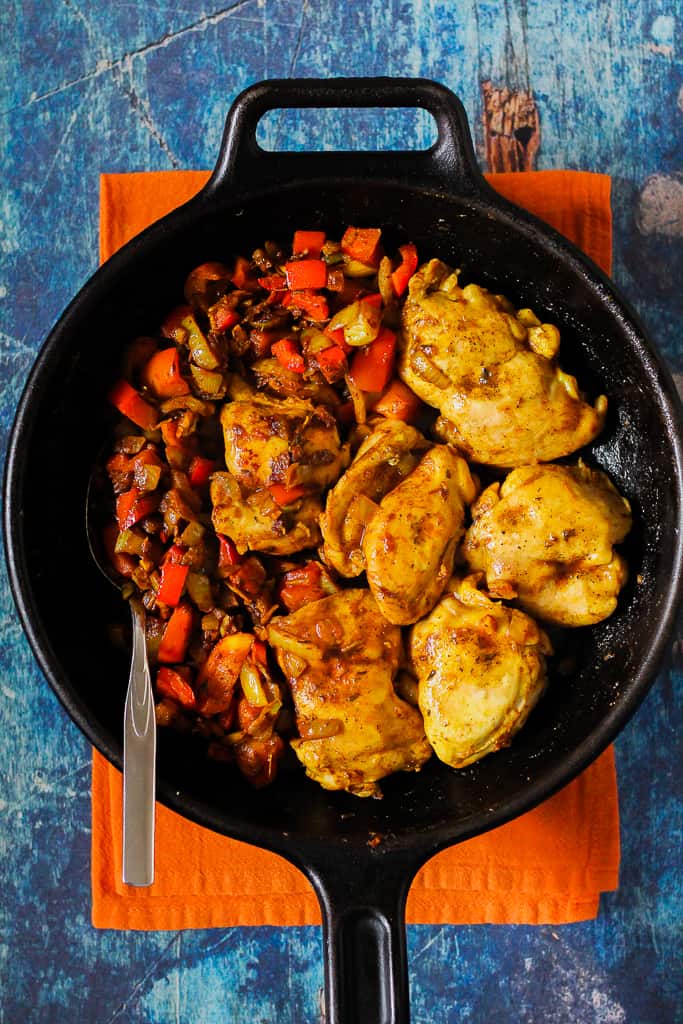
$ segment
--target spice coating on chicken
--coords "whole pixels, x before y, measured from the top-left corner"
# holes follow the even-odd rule
[[[365,570],[365,556],[362,549],[363,536],[369,521],[377,510],[377,505],[386,494],[409,475],[418,463],[420,455],[429,445],[417,429],[399,420],[386,419],[378,424],[360,446],[350,466],[328,494],[324,513],[319,520],[324,543],[323,556],[327,564],[346,577],[355,577]]]
[[[362,545],[369,586],[384,616],[391,622],[401,625],[413,623],[430,611],[442,593],[452,573],[456,545],[464,532],[465,505],[474,502],[477,491],[466,462],[446,445],[437,445],[427,452],[408,476],[385,496],[365,530]]]
[[[495,597],[518,600],[520,607],[549,623],[565,626],[591,625],[610,616],[617,606],[617,596],[627,577],[626,561],[613,549],[631,529],[630,507],[603,472],[592,470],[580,462],[575,466],[527,466],[512,471],[501,485],[495,483],[486,489],[472,509],[473,520],[462,548],[469,567],[485,573],[488,591]]]
[[[317,521],[322,509],[319,492],[335,481],[349,461],[349,447],[341,444],[335,420],[328,410],[305,401],[293,399],[278,400],[260,396],[226,402],[221,412],[227,471],[214,474],[211,485],[212,521],[216,532],[233,540],[239,553],[251,550],[277,555],[287,555],[315,545],[321,540]]]
[[[399,628],[386,622],[369,590],[349,589],[306,605],[289,616],[272,619],[267,634],[291,689],[301,738],[292,741],[292,745],[307,774],[328,790],[346,790],[359,796],[379,796],[378,781],[395,771],[418,771],[431,755],[419,711],[398,697],[392,685],[403,653]]]
[[[439,759],[455,768],[462,768],[509,744],[515,733],[521,729],[546,686],[545,654],[553,653],[548,638],[532,619],[524,613],[492,601],[477,588],[478,577],[452,580],[445,595],[428,617],[412,627],[408,651],[418,683],[418,698],[427,737]]]
[[[315,406],[309,402],[290,398],[280,400],[257,395],[252,400],[227,402],[222,408],[220,417],[224,435],[226,468],[241,484],[250,490],[280,482],[289,488],[300,485],[312,490],[319,490],[334,483],[349,461],[348,445],[341,446],[335,419],[327,409]]]
[[[411,280],[402,315],[404,341],[399,366],[400,376],[419,397],[442,412],[436,426],[437,433],[475,462],[505,468],[558,459],[589,443],[602,429],[608,400],[600,395],[593,408],[581,399],[575,378],[561,371],[554,359],[559,348],[559,333],[553,325],[540,323],[531,310],[516,311],[509,301],[476,285],[458,286],[458,273],[436,258],[421,267]]]

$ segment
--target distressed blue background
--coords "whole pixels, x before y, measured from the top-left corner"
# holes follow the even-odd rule
[[[533,91],[542,118],[538,168],[571,167],[610,173],[614,179],[615,275],[679,375],[683,374],[683,344],[680,338],[683,267],[683,9],[667,0],[462,0],[366,0],[362,3],[282,0],[243,0],[224,7],[195,2],[89,2],[85,0],[13,0],[0,9],[0,37],[3,41],[0,110],[3,180],[0,214],[1,271],[0,420],[3,447],[24,377],[50,325],[96,266],[98,247],[98,175],[103,171],[209,167],[215,161],[226,109],[241,88],[264,77],[353,74],[421,75],[438,79],[462,96],[484,165],[481,81]],[[40,677],[21,633],[3,574],[1,582],[0,713],[0,1022],[189,1022],[318,1022],[322,943],[317,929],[305,928],[138,934],[97,932],[89,926],[89,748]],[[683,1021],[681,958],[681,634],[657,684],[616,745],[621,793],[623,858],[620,890],[603,898],[597,921],[561,927],[409,927],[412,1004],[415,1024],[471,1021],[636,1024]],[[365,123],[364,145],[424,143],[430,125],[398,118]],[[272,115],[262,130],[265,145],[305,146],[313,134],[309,116]],[[315,121],[315,137],[330,149],[353,141],[353,118],[324,115]]]

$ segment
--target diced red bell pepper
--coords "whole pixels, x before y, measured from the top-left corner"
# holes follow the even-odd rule
[[[347,354],[352,351],[353,347],[348,344],[345,339],[343,326],[332,330],[327,326],[323,332],[325,334],[334,341],[335,344]]]
[[[316,259],[320,257],[321,249],[325,242],[326,238],[325,232],[308,230],[297,230],[294,234],[292,251],[294,255],[306,254],[312,259]]]
[[[278,593],[279,599],[289,612],[294,612],[306,604],[321,599],[327,595],[321,585],[321,573],[320,564],[311,561],[307,565],[295,568],[284,574]]]
[[[210,307],[208,313],[211,329],[216,332],[224,332],[239,322],[240,318],[239,314],[231,304],[231,300],[227,296],[223,296],[217,303]]]
[[[371,294],[362,296],[362,302],[366,303],[374,307],[379,308],[382,306],[382,298],[381,293],[373,293]]]
[[[191,636],[194,623],[194,613],[190,604],[182,601],[174,610],[166,625],[159,648],[158,655],[159,662],[170,664],[182,662],[185,657]]]
[[[194,692],[190,684],[180,673],[169,667],[160,667],[157,672],[156,683],[157,692],[162,696],[171,698],[188,710],[196,710],[196,700]]]
[[[407,288],[410,279],[416,271],[418,263],[418,256],[416,246],[412,243],[398,247],[402,258],[402,262],[393,272],[391,276],[392,284],[395,292],[397,296],[401,296]]]
[[[219,562],[218,566],[219,570],[223,570],[228,569],[240,564],[242,557],[238,552],[234,543],[230,538],[219,535]]]
[[[129,529],[146,516],[156,512],[159,500],[158,496],[144,494],[134,487],[118,496],[116,503],[116,518],[120,531]]]
[[[328,348],[317,352],[315,357],[318,363],[321,372],[328,383],[333,383],[342,378],[347,370],[347,362],[345,352],[337,345],[333,345]]]
[[[319,259],[301,259],[285,263],[285,270],[287,282],[287,287],[291,290],[319,289],[325,287],[327,280],[327,264]]]
[[[349,226],[341,239],[341,249],[343,253],[351,258],[368,266],[376,266],[379,262],[379,247],[382,230],[373,228],[358,228]]]
[[[417,419],[422,408],[422,403],[412,390],[399,379],[394,379],[375,405],[373,410],[388,418],[399,419],[411,423]]]
[[[300,485],[289,487],[280,483],[274,483],[269,485],[268,489],[276,503],[282,507],[289,505],[296,501],[307,493],[307,489]]]
[[[179,603],[185,584],[189,570],[189,566],[168,561],[161,566],[161,580],[157,596],[158,601],[171,607],[175,607]]]
[[[165,553],[161,561],[162,565],[169,563],[176,564],[180,564],[185,556],[187,549],[178,544],[173,544]]]
[[[195,456],[190,464],[189,471],[189,476],[190,484],[194,487],[202,487],[208,485],[211,476],[215,471],[217,467],[217,463],[213,460],[199,456]]]
[[[304,373],[305,367],[304,359],[294,340],[290,338],[283,338],[273,344],[271,349],[272,353],[284,367],[291,371],[298,373]]]
[[[157,411],[140,396],[138,392],[126,381],[122,379],[110,390],[109,399],[120,412],[143,430],[151,430],[156,426],[158,419]]]
[[[265,643],[258,638],[254,638],[251,650],[251,655],[254,661],[263,666],[267,666],[267,648]]]
[[[287,279],[281,274],[273,274],[258,278],[258,283],[261,288],[271,291],[285,291],[288,287]]]
[[[354,356],[350,366],[349,374],[353,382],[360,390],[368,392],[382,392],[387,385],[393,373],[396,338],[394,332],[384,326],[375,340],[367,346],[358,350]]]
[[[282,305],[286,308],[297,310],[318,323],[329,318],[329,309],[326,297],[310,289],[304,289],[287,292],[282,300]]]
[[[170,398],[190,393],[189,383],[182,377],[178,350],[174,347],[156,352],[142,369],[142,380],[154,393],[158,398]]]

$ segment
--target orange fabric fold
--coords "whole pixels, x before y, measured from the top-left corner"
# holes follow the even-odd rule
[[[614,755],[611,747],[573,782],[536,809],[503,826],[438,854],[418,873],[407,900],[408,923],[448,923],[559,924],[587,919],[597,914],[600,893],[618,887],[619,819]],[[319,905],[307,878],[280,857],[201,828],[158,804],[156,841],[156,881],[149,889],[130,888],[121,882],[121,775],[95,751],[93,757],[92,798],[92,920],[95,927],[145,930],[267,925],[320,924]],[[610,178],[583,172],[545,171],[488,176],[490,183],[504,195],[547,221],[578,245],[609,274],[611,263]],[[205,172],[171,172],[104,175],[101,180],[101,257],[103,261],[146,226],[193,196],[209,177]]]

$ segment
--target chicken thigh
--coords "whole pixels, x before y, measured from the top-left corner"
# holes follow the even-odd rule
[[[362,550],[362,542],[367,524],[377,509],[377,503],[415,468],[422,453],[430,446],[419,431],[400,420],[386,419],[378,424],[360,446],[352,463],[327,496],[325,512],[319,521],[324,543],[323,556],[327,563],[344,577],[358,577],[365,569],[365,557]]]
[[[612,547],[624,539],[631,527],[630,507],[603,472],[591,470],[580,461],[576,466],[527,466],[512,471],[501,485],[495,483],[486,489],[472,509],[474,521],[467,533],[463,549],[469,567],[485,572],[488,593],[504,599],[517,599],[521,607],[549,623],[564,626],[590,625],[606,618],[616,609],[617,597],[628,575],[625,561]]]
[[[524,613],[492,601],[477,588],[478,577],[472,575],[462,580],[452,579],[446,593],[428,617],[412,627],[408,651],[418,683],[418,698],[427,737],[439,759],[455,768],[462,768],[509,744],[514,734],[523,726],[546,686],[545,654],[553,653],[548,638],[532,619]]]
[[[328,790],[346,790],[359,796],[379,796],[378,781],[397,770],[418,771],[431,755],[418,710],[398,697],[392,684],[402,656],[401,631],[382,616],[369,590],[349,589],[306,605],[288,616],[272,619],[267,635],[291,688],[300,737],[291,743],[307,774]]]
[[[437,445],[425,453],[410,474],[385,496],[366,527],[361,545],[366,567],[368,583],[382,613],[390,622],[402,625],[414,623],[434,606],[451,576],[456,546],[464,531],[465,504],[474,502],[477,491],[466,462],[446,445]]]
[[[420,398],[441,411],[436,426],[437,434],[475,462],[505,468],[557,459],[589,443],[602,429],[607,406],[606,396],[600,396],[593,407],[582,400],[575,378],[561,371],[555,360],[559,347],[559,331],[551,324],[542,324],[530,309],[516,311],[509,301],[473,284],[460,288],[457,273],[439,260],[431,260],[412,277],[402,315],[404,341],[399,366],[400,376]]]
[[[212,519],[216,532],[231,538],[240,553],[251,550],[272,554],[285,555],[316,545],[320,538],[317,520],[322,510],[320,491],[335,481],[349,461],[349,445],[341,445],[335,419],[329,411],[304,400],[289,399],[279,400],[256,395],[245,399],[226,402],[221,413],[227,471],[214,474],[211,485]]]

